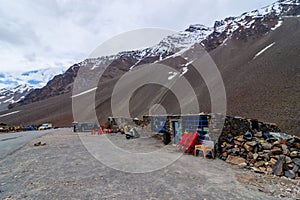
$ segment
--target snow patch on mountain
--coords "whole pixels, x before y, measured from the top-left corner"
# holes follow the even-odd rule
[[[14,73],[8,72],[0,73],[0,88],[9,88],[11,89],[16,87],[20,85],[29,85],[35,88],[40,88],[46,85],[50,79],[51,80],[54,76],[64,73],[66,71],[66,67],[61,67],[63,68],[48,68],[36,70],[25,72],[12,72]]]
[[[253,59],[257,58],[257,57],[270,48],[276,43],[274,41],[273,43],[269,45],[260,51],[255,55]]]
[[[277,25],[276,25],[272,28],[271,29],[273,32],[275,30],[282,25],[283,21],[281,20],[279,21],[278,21]]]

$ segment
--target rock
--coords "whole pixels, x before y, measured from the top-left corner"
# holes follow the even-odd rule
[[[290,170],[291,169],[294,167],[294,164],[290,163],[291,164],[287,164],[287,166]]]
[[[252,147],[256,146],[258,143],[255,141],[248,141],[250,142],[246,142],[246,144]]]
[[[263,153],[268,153],[268,154],[272,151],[268,150],[263,150]]]
[[[232,151],[231,152],[235,155],[239,155],[240,149],[238,148],[234,148],[230,150]]]
[[[262,132],[257,132],[257,133],[253,135],[256,137],[261,138],[263,136]]]
[[[239,166],[245,168],[243,167],[247,167],[247,163],[245,162],[241,163],[240,162]]]
[[[300,159],[299,158],[295,158],[292,160],[296,165],[300,166]]]
[[[255,161],[258,157],[258,154],[256,153],[253,154],[253,158]]]
[[[227,152],[223,152],[222,155],[222,157],[227,157],[228,153],[227,155]]]
[[[293,145],[298,149],[300,149],[300,143],[296,143],[296,144]]]
[[[287,193],[288,192],[292,192],[292,189],[290,188],[286,188]]]
[[[252,147],[246,143],[242,146],[244,147],[246,151],[251,152],[253,149],[253,147]]]
[[[273,167],[273,171],[274,175],[280,176],[283,175],[283,165],[285,160],[285,156],[283,155],[280,156],[280,157],[274,165]]]
[[[277,160],[278,160],[280,155],[272,155],[271,158],[273,158]]]
[[[297,151],[293,151],[290,153],[290,157],[297,157],[298,156],[298,152]]]
[[[252,152],[248,152],[250,153],[247,153],[247,160],[254,159],[254,154]]]
[[[44,142],[39,141],[39,142],[34,143],[34,146],[45,146],[47,144]]]
[[[284,175],[289,178],[294,179],[295,179],[295,175],[296,176],[294,171],[292,170],[288,170],[284,172]]]
[[[259,169],[255,167],[251,167],[252,170],[257,173],[265,173],[263,172]]]
[[[234,139],[234,144],[240,146],[242,145],[242,142],[235,140]]]
[[[226,142],[231,143],[232,143],[234,138],[232,137],[227,137],[229,138],[225,138]]]
[[[272,168],[274,166],[277,161],[276,159],[272,158],[271,159],[269,162],[269,164]]]
[[[275,141],[275,143],[274,141],[272,145],[275,146],[280,147],[280,142],[279,141]]]
[[[283,151],[283,152],[284,155],[288,155],[290,152],[287,146],[288,145],[282,144],[281,147]]]
[[[271,149],[271,153],[274,154],[282,154],[282,149],[278,147],[273,147],[275,148]]]
[[[272,146],[272,144],[268,143],[263,143],[262,146],[263,149],[266,150],[271,150]]]
[[[259,167],[259,170],[262,172],[266,173],[267,172],[265,167]]]
[[[292,159],[290,157],[286,156],[285,160],[285,164],[286,162],[288,164],[292,162]]]
[[[238,165],[244,163],[246,163],[246,160],[243,158],[242,157],[229,155],[227,159],[226,158],[226,162]]]
[[[257,162],[253,159],[249,160],[248,159],[248,163],[252,164],[253,167],[255,162]]]
[[[272,169],[271,167],[267,167],[266,169],[267,173],[271,174],[273,170]]]
[[[292,170],[296,173],[299,171],[300,167],[299,166],[295,164]]]
[[[262,160],[269,161],[270,159],[270,157],[268,153],[264,153],[266,154],[262,154],[261,157],[264,159]]]
[[[255,163],[254,162],[254,166],[258,168],[264,166],[265,165],[265,161],[260,161]]]
[[[246,139],[247,140],[252,140],[252,136],[253,137],[251,132],[246,132],[244,135],[244,136]]]
[[[240,136],[236,138],[236,141],[240,142],[244,142],[243,136]]]
[[[263,137],[264,139],[268,139],[272,136],[269,135],[271,134],[267,132],[263,132]]]
[[[40,140],[39,142],[34,143],[34,146],[40,146],[41,144]]]

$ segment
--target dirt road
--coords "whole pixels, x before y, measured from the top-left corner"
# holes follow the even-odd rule
[[[183,155],[175,162],[169,166],[153,172],[136,174],[119,171],[108,167],[97,160],[86,150],[77,134],[73,133],[71,130],[60,130],[50,133],[32,141],[27,145],[0,161],[0,199],[276,199],[280,196],[292,199],[300,198],[299,188],[297,180],[292,181],[288,179],[256,174],[224,162],[218,159],[208,160],[190,155]],[[149,145],[160,147],[160,142],[153,139],[145,140],[127,140],[121,135],[112,135],[108,137],[114,142],[123,141],[123,146],[127,144],[141,146],[145,145],[144,141]],[[46,146],[37,147],[32,144],[38,141],[47,142]],[[85,137],[91,137],[87,133]]]

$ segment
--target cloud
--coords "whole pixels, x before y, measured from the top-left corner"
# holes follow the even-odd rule
[[[97,46],[106,40],[120,33],[140,28],[156,27],[179,31],[187,28],[190,24],[201,23],[212,27],[214,21],[229,16],[233,16],[241,14],[246,11],[258,8],[273,2],[275,0],[254,0],[240,3],[242,2],[238,0],[197,0],[132,0],[128,1],[116,0],[92,0],[88,1],[82,0],[50,0],[39,3],[33,0],[14,0],[8,1],[4,0],[0,0],[0,71],[26,71],[40,68],[51,67],[61,67],[59,65],[69,66],[73,63],[79,62],[86,58]]]

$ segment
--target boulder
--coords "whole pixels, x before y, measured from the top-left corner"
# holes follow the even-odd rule
[[[282,144],[281,147],[284,155],[288,155],[290,152],[287,146],[288,145]]]
[[[268,174],[271,174],[273,171],[271,167],[267,167],[266,170]]]
[[[231,152],[235,155],[239,155],[240,149],[238,148],[234,148],[230,150],[232,151]]]
[[[236,138],[236,141],[240,142],[244,142],[245,141],[243,137],[244,136],[240,136]]]
[[[260,170],[261,169],[255,167],[251,167],[252,170],[257,173],[264,173],[264,172]]]
[[[256,153],[253,154],[253,158],[255,161],[258,157],[258,154]]]
[[[245,162],[241,163],[240,162],[239,166],[245,168],[243,167],[247,167],[247,163]]]
[[[280,143],[277,139],[277,141],[273,142],[273,146],[275,146],[280,147]]]
[[[271,149],[271,153],[274,154],[282,154],[282,149],[278,147],[275,147]]]
[[[276,159],[272,158],[271,159],[269,162],[269,164],[271,167],[274,166],[277,161]]]
[[[283,155],[282,154],[274,165],[273,167],[273,171],[274,175],[280,176],[283,175],[283,165],[285,160],[285,156]]]
[[[292,160],[296,165],[300,166],[300,159],[299,158],[295,158]]]
[[[299,166],[295,164],[292,170],[296,173],[299,171],[300,167]]]
[[[297,157],[298,155],[298,151],[293,151],[290,153],[290,157]]]
[[[254,148],[246,143],[242,146],[244,147],[246,151],[251,152],[253,149]]]
[[[269,161],[270,159],[270,157],[268,153],[265,153],[260,156],[264,159],[262,160]]]
[[[256,137],[261,138],[263,136],[262,132],[258,132],[253,135]]]
[[[285,159],[285,163],[289,164],[292,163],[292,159],[288,156],[286,156]]]
[[[284,175],[289,178],[294,179],[295,179],[296,174],[295,173],[293,170],[288,170],[284,172]]]
[[[239,165],[243,163],[246,163],[246,159],[242,158],[243,157],[229,155],[226,160],[226,162],[233,164]]]
[[[254,162],[254,166],[258,168],[264,166],[265,165],[265,161],[260,161],[255,163]]]
[[[242,145],[242,142],[235,140],[234,139],[234,144],[240,146]]]
[[[268,143],[263,143],[262,146],[263,149],[266,150],[271,150],[272,146],[272,144]]]
[[[250,142],[246,142],[246,144],[252,147],[256,146],[258,143],[255,141],[248,141]]]

